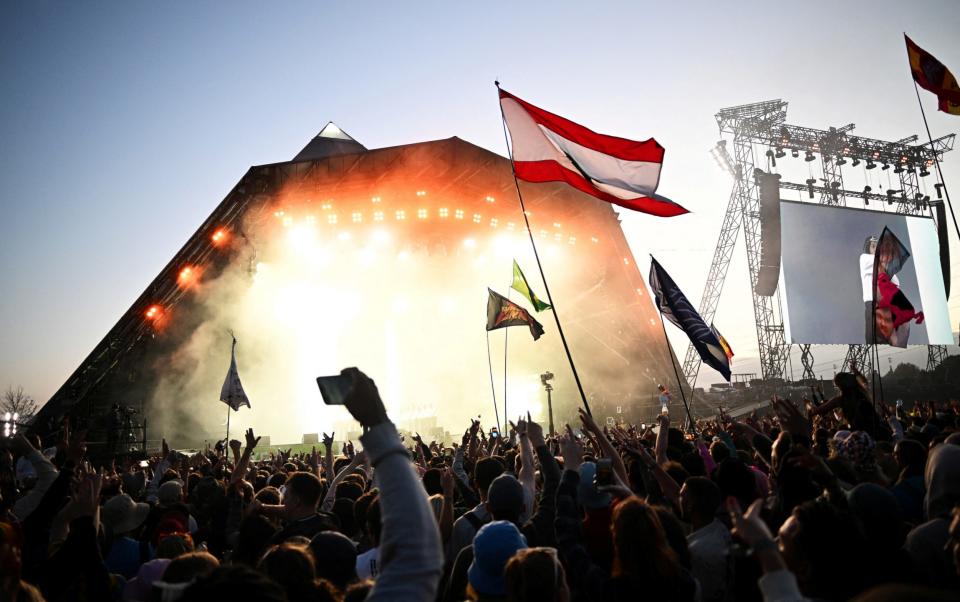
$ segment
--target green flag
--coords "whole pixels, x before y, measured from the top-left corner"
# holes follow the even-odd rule
[[[519,292],[531,302],[537,312],[547,309],[551,309],[551,305],[540,300],[530,288],[527,281],[516,260],[513,260],[513,281],[511,288]]]

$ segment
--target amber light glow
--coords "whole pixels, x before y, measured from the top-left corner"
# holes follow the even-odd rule
[[[177,279],[178,285],[184,288],[194,285],[199,279],[201,271],[198,267],[188,265],[182,268],[179,273]]]
[[[214,246],[220,246],[226,243],[229,238],[229,232],[224,228],[220,228],[215,231],[211,236],[211,240]]]
[[[145,316],[148,320],[155,321],[159,320],[163,313],[162,308],[158,305],[151,305],[145,312]]]

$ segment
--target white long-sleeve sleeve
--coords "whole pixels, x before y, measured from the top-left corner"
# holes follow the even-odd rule
[[[417,476],[393,424],[388,422],[375,426],[360,438],[365,452],[375,471],[375,481],[380,493],[382,532],[379,557],[382,570],[366,600],[372,601],[429,602],[435,599],[443,566],[443,557],[440,532],[425,491]]]
[[[13,511],[18,520],[22,522],[36,509],[46,492],[56,479],[60,472],[55,467],[40,451],[34,450],[25,456],[34,468],[37,475],[36,483],[29,493],[15,502]]]

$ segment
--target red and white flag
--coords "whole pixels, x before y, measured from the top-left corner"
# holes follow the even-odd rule
[[[645,141],[636,141],[596,133],[580,125],[532,105],[499,88],[500,102],[504,118],[510,133],[514,169],[518,178],[530,182],[562,181],[594,197],[630,209],[658,216],[668,217],[689,213],[686,209],[670,200],[656,194],[665,149],[652,138]]]

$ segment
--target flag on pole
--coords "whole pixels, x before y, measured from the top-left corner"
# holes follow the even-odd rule
[[[649,283],[663,318],[667,319],[686,333],[704,363],[715,369],[729,382],[731,377],[729,358],[714,329],[706,324],[676,284],[657,261],[651,257],[651,268],[649,276]]]
[[[924,319],[923,311],[917,311],[899,287],[899,281],[896,276],[911,256],[904,244],[885,226],[877,244],[874,261],[874,340],[874,344],[888,344],[905,349],[908,343],[911,321],[922,323]]]
[[[652,138],[642,142],[596,133],[580,125],[530,104],[499,88],[502,113],[510,134],[514,170],[517,178],[530,182],[561,181],[597,198],[629,209],[663,217],[681,215],[689,211],[672,201],[656,194],[665,150]]]
[[[938,98],[938,109],[949,114],[960,115],[960,86],[955,78],[945,65],[930,54],[918,46],[905,34],[905,38],[910,66],[913,78],[919,86],[935,94]]]
[[[528,326],[535,341],[544,333],[543,326],[538,322],[523,308],[488,288],[487,321],[486,330],[488,331],[506,327],[524,325]]]
[[[529,286],[527,281],[516,260],[513,260],[513,281],[511,288],[517,291],[530,301],[536,311],[539,312],[547,309],[551,309],[551,305],[539,299]]]
[[[734,356],[734,351],[733,353],[732,348],[726,340],[721,334],[715,326],[711,322],[711,329],[714,334],[717,338],[728,360],[732,360]]]
[[[238,411],[243,404],[250,409],[250,403],[240,381],[237,368],[235,354],[236,339],[233,338],[231,350],[231,359],[230,366],[221,390],[220,400],[230,406],[234,411]]]

